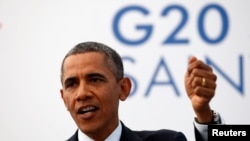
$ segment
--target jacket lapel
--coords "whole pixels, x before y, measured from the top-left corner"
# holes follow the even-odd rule
[[[122,131],[120,141],[142,141],[142,139],[134,132],[127,127],[121,122],[122,126]],[[65,141],[78,141],[78,130],[67,140]]]
[[[120,141],[142,141],[142,139],[134,132],[127,127],[121,122],[122,124],[122,132],[121,136]]]
[[[78,141],[78,130],[67,140],[65,141]]]

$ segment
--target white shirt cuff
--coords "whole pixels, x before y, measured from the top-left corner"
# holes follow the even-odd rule
[[[198,123],[195,119],[194,121],[194,125],[202,137],[204,141],[208,141],[208,124],[202,124]],[[225,124],[225,121],[221,117],[219,113],[214,111],[215,112],[215,116],[214,120],[215,124]]]

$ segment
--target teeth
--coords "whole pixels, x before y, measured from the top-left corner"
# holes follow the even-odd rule
[[[87,107],[83,109],[82,108],[82,112],[90,111],[96,109],[93,107]]]
[[[84,114],[89,112],[93,112],[97,110],[97,107],[93,106],[89,106],[87,107],[78,109],[78,112],[76,113],[80,114]]]

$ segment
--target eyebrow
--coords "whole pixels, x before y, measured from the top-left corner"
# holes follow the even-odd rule
[[[107,78],[103,75],[99,73],[90,73],[85,76],[87,78],[98,77],[106,79]],[[66,79],[63,84],[66,84],[71,81],[75,81],[77,78],[74,76],[73,76],[66,78]]]
[[[87,78],[96,77],[107,78],[105,76],[99,73],[90,73],[86,75]]]

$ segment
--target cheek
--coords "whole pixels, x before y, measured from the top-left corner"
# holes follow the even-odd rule
[[[104,107],[105,107],[109,108],[106,110],[112,111],[116,111],[118,107],[119,102],[119,98],[118,94],[112,93],[110,93],[108,97],[103,97],[103,101],[105,105]]]
[[[65,105],[68,111],[70,111],[72,109],[73,105],[73,98],[72,98],[68,96],[64,96],[63,99]]]

